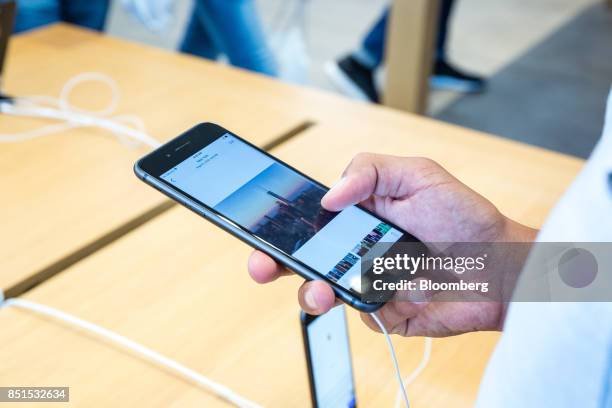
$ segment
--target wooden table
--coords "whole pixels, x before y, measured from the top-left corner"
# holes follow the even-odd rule
[[[333,123],[341,134],[367,130],[373,135],[400,128],[413,133],[429,126],[433,121],[384,107],[351,101],[333,94],[281,83],[262,76],[208,62],[204,60],[130,43],[61,24],[16,37],[11,44],[4,85],[7,92],[19,96],[37,94],[58,95],[62,86],[68,79],[81,72],[100,71],[116,79],[123,95],[118,112],[136,114],[143,119],[152,135],[160,140],[166,140],[201,121],[215,121],[261,145],[272,146],[289,138],[300,130],[317,123]],[[141,187],[130,170],[134,160],[145,152],[145,148],[129,149],[105,132],[95,129],[79,129],[28,142],[0,145],[1,183],[6,198],[0,204],[2,223],[0,234],[0,287],[9,295],[15,295],[71,265],[168,208],[169,204],[162,196]],[[73,94],[72,104],[96,109],[105,104],[109,96],[108,90],[86,83]],[[3,115],[0,124],[0,133],[12,133],[27,130],[48,123],[40,120],[14,118]],[[428,134],[418,141],[427,143]]]
[[[312,99],[300,97],[300,90],[245,71],[224,67],[202,60],[114,39],[65,25],[57,25],[14,38],[8,55],[4,85],[7,93],[20,96],[36,94],[58,96],[62,86],[68,79],[81,72],[96,71],[108,74],[117,81],[122,93],[119,112],[136,114],[143,119],[152,135],[160,140],[167,140],[201,121],[215,121],[249,136],[257,145],[270,145],[289,136],[309,119],[301,107],[312,103]],[[127,148],[106,132],[95,129],[79,129],[36,140],[13,144],[0,144],[0,184],[2,188],[0,242],[0,288],[11,295],[17,294],[87,255],[167,208],[169,203],[162,196],[142,187],[132,173],[132,163],[146,152],[145,148]],[[110,95],[104,87],[86,83],[74,92],[73,104],[96,109],[106,104]],[[0,134],[25,131],[48,123],[41,120],[15,118],[2,115],[0,119]]]
[[[174,358],[266,406],[307,406],[309,402],[295,292],[301,280],[295,276],[261,287],[251,282],[244,270],[249,248],[182,208],[175,207],[25,294],[25,298],[51,305],[114,330]],[[352,127],[328,122],[315,126],[273,150],[278,156],[325,183],[332,183],[353,155],[360,151],[429,156],[444,164],[461,179],[492,200],[508,215],[537,227],[579,169],[580,160],[427,120],[415,120],[412,116],[390,115],[383,121],[359,122]],[[1,384],[70,386],[73,406],[222,406],[222,401],[131,354],[76,329],[26,311],[8,309],[0,311]],[[479,333],[434,341],[431,363],[409,390],[414,407],[467,407],[473,404],[485,364],[498,336],[493,333]],[[361,406],[391,406],[397,388],[383,337],[367,330],[351,310],[349,317],[358,396]],[[403,371],[407,373],[417,364],[422,352],[422,339],[395,339]]]

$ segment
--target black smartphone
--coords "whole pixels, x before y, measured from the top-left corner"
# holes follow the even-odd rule
[[[4,1],[0,0],[0,92],[1,90],[3,68],[8,47],[9,39],[13,32],[15,15],[15,8],[16,6],[15,1]]]
[[[356,401],[351,354],[344,306],[338,306],[323,315],[314,316],[301,312],[301,321],[312,401],[312,407],[317,408],[353,408],[357,406]]]
[[[321,207],[320,201],[328,188],[220,126],[203,122],[139,160],[133,167],[137,176],[153,187],[252,246],[264,252],[308,280],[326,280],[333,288],[337,297],[346,303],[362,311],[373,312],[382,306],[383,302],[367,302],[361,300],[361,256],[372,250],[371,240],[393,244],[402,241],[417,241],[412,236],[391,223],[358,206],[351,206],[340,212],[329,212]]]

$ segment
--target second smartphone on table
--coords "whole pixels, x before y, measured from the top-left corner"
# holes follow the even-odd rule
[[[322,316],[314,316],[301,312],[301,321],[312,401],[312,407],[317,408],[355,408],[357,405],[348,332],[345,311],[343,306],[337,306]]]

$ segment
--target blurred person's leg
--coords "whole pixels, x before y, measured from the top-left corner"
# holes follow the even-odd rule
[[[15,27],[14,31],[17,33],[29,30],[46,25],[58,22],[61,18],[59,0],[19,0],[17,3]]]
[[[60,15],[62,21],[88,28],[93,30],[100,31],[104,29],[109,6],[109,0],[61,0]]]
[[[203,5],[204,1],[196,0],[193,11],[186,29],[184,37],[180,46],[180,51],[215,61],[221,53],[213,41],[209,32],[206,26],[206,21],[208,18],[207,11]]]
[[[353,58],[362,65],[372,70],[378,68],[383,62],[386,33],[389,15],[389,9],[386,9],[377,21],[364,38],[359,49],[352,53]]]
[[[356,99],[366,100],[377,103],[379,102],[379,96],[375,84],[374,75],[376,70],[382,63],[384,55],[384,48],[389,11],[387,8],[364,38],[359,49],[345,57],[337,61],[326,64],[325,70],[332,81],[342,92]]]
[[[447,57],[446,48],[450,18],[455,0],[442,0],[440,4],[440,11],[437,40],[436,45],[436,59],[434,63],[430,84],[432,88],[436,89],[457,91],[458,92],[475,93],[484,91],[486,83],[483,78],[458,69],[449,63]]]
[[[327,64],[325,68],[332,81],[341,91],[350,96],[375,102],[379,102],[379,96],[375,86],[374,77],[375,71],[383,62],[386,39],[386,31],[389,13],[387,8],[379,19],[367,34],[357,50],[345,57],[335,62]],[[436,45],[435,59],[430,82],[433,88],[448,89],[463,92],[481,92],[484,88],[485,82],[482,78],[462,72],[447,62],[446,48],[448,36],[448,28],[455,0],[441,0]]]
[[[438,31],[436,41],[436,53],[435,55],[437,60],[446,59],[446,47],[448,35],[448,31],[450,18],[451,14],[455,1],[456,0],[441,0],[440,5],[440,12],[438,22]]]
[[[264,33],[254,0],[196,0],[196,7],[194,12],[199,19],[202,26],[210,36],[215,47],[226,55],[232,65],[273,76],[277,74],[277,68],[275,60]],[[190,52],[189,50],[182,47],[183,51]]]

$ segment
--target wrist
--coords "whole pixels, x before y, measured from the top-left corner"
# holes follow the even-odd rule
[[[504,216],[502,232],[496,242],[521,242],[530,243],[535,241],[539,232],[539,230],[526,226],[515,221],[507,217]]]
[[[496,241],[502,246],[501,251],[504,255],[501,261],[500,267],[498,271],[502,276],[498,276],[501,281],[501,296],[497,311],[498,316],[496,330],[502,331],[512,295],[519,277],[531,248],[531,244],[536,240],[539,230],[521,224],[507,217],[504,216],[502,232]]]

